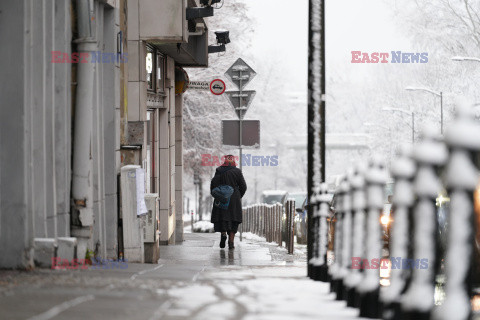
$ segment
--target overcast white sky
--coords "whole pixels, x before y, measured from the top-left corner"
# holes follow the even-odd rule
[[[399,32],[398,27],[392,19],[392,9],[386,6],[386,0],[336,0],[334,1],[326,1],[326,24],[327,58],[332,62],[350,63],[351,57],[351,51],[357,50],[371,52],[388,52],[392,50],[407,50],[410,42]]]
[[[372,52],[377,51],[406,50],[410,47],[409,42],[399,31],[391,16],[392,11],[386,4],[385,0],[331,0],[326,2],[326,37],[327,73],[329,66],[338,66],[344,64],[350,64],[351,56],[351,51],[357,50]],[[293,79],[292,90],[297,91],[306,90],[306,85],[308,42],[308,0],[297,0],[293,1],[281,0],[248,1],[251,13],[257,21],[253,43],[257,62],[274,57],[284,61],[284,66]],[[396,5],[390,1],[388,5]]]
[[[411,47],[402,27],[397,25],[392,16],[394,10],[386,5],[395,5],[395,1],[375,0],[326,0],[326,46],[327,78],[341,74],[346,81],[344,92],[349,92],[349,86],[358,86],[359,80],[363,81],[367,77],[375,77],[376,72],[382,65],[360,64],[351,64],[351,51],[376,52],[389,52],[393,50],[404,50],[408,51]],[[273,77],[274,81],[287,81],[291,92],[298,96],[302,96],[301,100],[306,100],[307,93],[308,49],[308,0],[261,0],[255,1],[247,0],[252,15],[255,20],[255,31],[253,35],[253,63],[262,74],[261,65],[276,65],[275,69],[283,69],[284,78],[275,73]],[[306,121],[298,122],[298,115],[295,119],[298,136],[306,134]],[[295,107],[299,115],[306,115],[307,109],[306,102]],[[260,106],[254,102],[253,111],[264,106]],[[351,109],[346,108],[335,112],[347,112]],[[277,112],[277,106],[266,106]],[[258,82],[253,84],[253,88],[259,88]],[[327,92],[331,93],[327,80]],[[258,99],[263,95],[260,91]],[[304,140],[296,138],[296,142]],[[352,96],[351,104],[355,102]],[[334,129],[341,131],[338,126]],[[260,119],[269,120],[262,118],[260,113]]]
[[[289,1],[283,0],[261,0],[259,1],[248,1],[252,14],[256,21],[256,25],[253,42],[255,57],[257,62],[273,59],[277,60],[293,79],[292,84],[292,91],[297,91],[306,90],[307,83],[306,78],[307,74],[308,32],[308,0],[302,0]]]

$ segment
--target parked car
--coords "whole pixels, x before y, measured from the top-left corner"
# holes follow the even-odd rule
[[[306,201],[307,195],[307,193],[305,192],[293,192],[289,194],[288,198],[289,200],[291,199],[295,201],[295,208],[298,209],[303,209],[304,206]]]
[[[297,240],[297,244],[307,244],[307,238],[308,230],[307,221],[308,223],[307,206],[308,202],[306,194],[304,200],[301,206],[299,207],[296,206],[295,227],[295,233]],[[329,201],[330,205],[333,200],[334,196],[334,192],[328,193],[330,198]]]
[[[290,193],[288,199],[293,199],[295,202],[295,210],[294,229],[295,235],[297,238],[297,244],[306,244],[307,239],[306,212],[307,192],[294,192]]]
[[[262,192],[262,203],[268,204],[270,205],[278,203],[284,205],[288,196],[288,192],[281,190],[266,190]]]
[[[306,205],[307,203],[306,198],[304,204],[302,208],[296,208],[295,223],[295,233],[296,239],[298,244],[307,244],[307,236],[308,232],[307,223],[307,212]]]

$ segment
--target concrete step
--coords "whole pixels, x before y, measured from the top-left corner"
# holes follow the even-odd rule
[[[68,261],[72,261],[73,259],[78,258],[77,255],[77,238],[73,237],[59,237],[57,240],[58,245],[57,252],[57,257],[63,259],[67,259]],[[81,257],[79,258],[83,258],[85,257]]]
[[[34,238],[34,260],[35,266],[43,268],[51,268],[53,258],[55,258],[56,253],[57,243],[54,238]]]
[[[34,238],[34,261],[36,267],[45,268],[52,268],[53,258],[59,258],[63,260],[67,260],[70,262],[77,257],[77,239],[74,237],[60,237],[55,240],[54,238]]]

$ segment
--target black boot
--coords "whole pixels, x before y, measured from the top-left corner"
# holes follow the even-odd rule
[[[227,240],[227,236],[222,234],[221,236],[220,247],[221,248],[225,248],[226,240]]]
[[[228,243],[229,249],[234,249],[235,247],[234,246],[234,242],[233,241],[231,242],[229,241]]]

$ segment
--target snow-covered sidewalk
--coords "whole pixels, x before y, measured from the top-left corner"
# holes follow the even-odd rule
[[[87,317],[97,319],[143,319],[148,320],[161,319],[184,320],[241,319],[245,320],[280,319],[290,320],[301,319],[357,319],[358,310],[345,307],[345,302],[335,301],[334,295],[329,293],[329,284],[311,281],[306,276],[306,265],[305,248],[299,246],[293,256],[287,254],[285,249],[266,242],[261,238],[245,234],[242,243],[236,239],[236,249],[219,249],[219,234],[186,233],[183,245],[161,246],[159,265],[129,263],[126,269],[55,270],[41,269],[29,272],[0,271],[0,310],[4,319],[83,319]]]
[[[329,293],[328,284],[311,281],[305,277],[305,269],[298,266],[261,266],[248,268],[234,267],[225,267],[219,270],[205,272],[197,279],[196,283],[184,283],[178,286],[174,286],[165,292],[170,298],[171,305],[164,313],[165,319],[244,319],[252,320],[283,319],[287,320],[302,319],[357,319],[358,312],[356,309],[346,308],[345,302],[335,301],[334,295]]]
[[[214,252],[213,261],[206,262],[206,267],[192,281],[176,284],[162,292],[168,297],[169,305],[162,315],[164,319],[243,319],[247,320],[276,319],[292,320],[299,319],[358,319],[358,310],[346,307],[345,302],[335,301],[335,294],[329,294],[329,284],[312,281],[306,277],[306,246],[298,246],[294,255],[288,255],[286,249],[274,244],[265,242],[265,239],[249,233],[244,233],[242,243],[237,238],[235,251],[218,248],[218,234],[197,234],[187,235],[196,238],[189,243],[188,237],[186,243],[190,248],[194,242],[203,243],[201,239],[214,241],[210,250]]]

